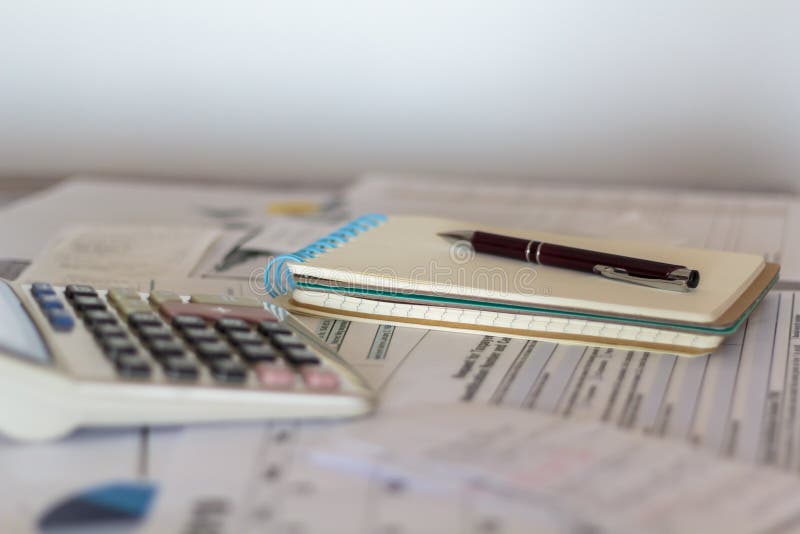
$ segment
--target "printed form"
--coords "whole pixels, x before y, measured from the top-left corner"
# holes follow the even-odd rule
[[[690,358],[666,354],[558,344],[550,342],[417,329],[325,319],[306,319],[321,337],[333,345],[379,390],[384,409],[423,403],[484,404],[553,414],[570,419],[596,421],[652,436],[685,440],[721,455],[800,472],[800,292],[775,291],[768,295],[742,328],[714,354]]]

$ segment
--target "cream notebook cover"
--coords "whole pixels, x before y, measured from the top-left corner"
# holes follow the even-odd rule
[[[694,346],[694,351],[716,347],[725,335],[735,330],[777,276],[777,266],[756,255],[675,247],[643,242],[619,241],[499,228],[431,217],[373,216],[359,219],[339,233],[319,241],[285,259],[297,285],[292,304],[317,311],[360,313],[365,316],[395,317],[432,327],[431,322],[447,323],[446,328],[456,328],[465,323],[499,326],[520,335],[533,331],[576,335],[583,338],[623,338],[635,346],[642,340],[666,346]],[[544,266],[483,254],[474,254],[469,247],[451,245],[437,233],[456,230],[478,230],[684,265],[701,271],[700,286],[687,293],[667,291],[606,279],[597,275]],[[607,323],[604,331],[595,323]]]

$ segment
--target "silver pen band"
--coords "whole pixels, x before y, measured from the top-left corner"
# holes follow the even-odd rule
[[[531,261],[531,251],[532,245],[536,241],[532,240],[527,243],[525,251],[525,258],[527,262],[531,263],[540,264],[540,255],[541,249],[543,242],[538,242],[533,261]]]

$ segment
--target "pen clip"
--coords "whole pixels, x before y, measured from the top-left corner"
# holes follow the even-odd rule
[[[648,278],[631,275],[624,268],[618,268],[602,265],[595,265],[593,269],[595,273],[610,279],[636,284],[659,289],[682,292],[687,292],[690,290],[686,279],[668,279]]]

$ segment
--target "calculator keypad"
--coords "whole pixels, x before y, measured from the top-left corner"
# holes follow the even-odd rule
[[[304,382],[309,389],[317,391],[335,391],[339,386],[339,380],[338,375],[330,371],[309,367],[303,367],[301,372]]]
[[[147,326],[159,326],[163,324],[160,318],[154,313],[150,311],[138,311],[127,315],[128,323],[135,329]]]
[[[285,357],[289,363],[299,366],[304,365],[316,365],[320,363],[318,356],[313,352],[303,347],[294,347],[285,351]]]
[[[117,321],[113,314],[112,314],[106,310],[88,310],[83,313],[83,318],[87,325],[98,325],[102,324],[113,325],[117,323]]]
[[[52,309],[63,309],[64,306],[61,300],[57,295],[53,294],[41,294],[36,297],[37,302],[41,309],[45,310]]]
[[[128,336],[127,332],[118,324],[98,324],[92,327],[92,331],[97,338],[123,338]]]
[[[165,325],[143,325],[137,328],[137,331],[141,338],[148,341],[157,340],[169,340],[174,338],[172,331]]]
[[[228,359],[233,356],[233,352],[228,345],[221,341],[215,341],[211,342],[202,342],[195,345],[194,348],[196,353],[200,359],[206,362],[210,362],[222,359]]]
[[[66,309],[61,308],[59,309],[48,309],[45,313],[51,326],[57,331],[64,331],[62,332],[71,331],[74,327],[74,319]]]
[[[106,338],[101,338],[99,342],[105,353],[110,359],[115,360],[123,356],[134,355],[138,353],[137,347],[126,337],[122,338],[118,337],[108,337]]]
[[[194,303],[172,302],[164,302],[159,308],[162,314],[169,318],[181,315],[188,315],[197,316],[209,321],[215,321],[220,318],[231,317],[239,319],[243,321],[255,323],[266,320],[276,321],[274,316],[263,308],[255,308],[243,306],[201,304]]]
[[[191,315],[176,315],[172,317],[172,323],[175,327],[180,329],[193,328],[204,328],[206,325],[206,321],[202,318],[197,316]]]
[[[261,344],[257,345],[243,345],[239,347],[240,354],[245,361],[252,363],[267,361],[273,362],[277,360],[279,353],[272,347],[265,344]]]
[[[248,331],[250,328],[249,324],[245,321],[237,318],[223,317],[224,318],[217,319],[215,323],[216,327],[219,331],[227,333],[240,331]]]
[[[339,375],[323,364],[318,354],[312,350],[289,328],[282,324],[255,299],[247,297],[231,297],[207,295],[194,295],[186,303],[178,294],[167,291],[155,291],[148,296],[130,288],[112,288],[106,294],[110,308],[101,294],[89,285],[75,284],[64,288],[66,301],[92,334],[103,352],[121,377],[139,380],[151,378],[154,365],[160,368],[167,380],[178,382],[196,382],[206,373],[215,383],[232,386],[250,383],[271,390],[289,390],[301,386],[310,391],[331,393],[341,389]],[[55,331],[70,331],[74,326],[74,320],[58,291],[45,282],[31,285],[31,293]]]
[[[188,381],[196,380],[199,376],[199,368],[194,362],[186,358],[166,358],[161,362],[165,375],[171,379],[175,380]]]
[[[32,284],[31,288],[31,292],[34,297],[38,299],[41,295],[51,295],[55,297],[56,293],[51,284],[41,282],[37,282]]]
[[[264,339],[255,331],[248,330],[246,331],[233,331],[227,332],[227,338],[230,343],[237,347],[257,345],[264,345]]]
[[[185,352],[183,347],[180,343],[173,339],[146,339],[145,342],[149,349],[151,354],[155,359],[160,360],[170,357],[178,357],[183,356]]]
[[[278,334],[291,334],[292,331],[279,323],[271,321],[264,321],[260,323],[259,322],[258,327],[259,332],[268,337]]]
[[[92,310],[105,310],[106,306],[103,300],[95,296],[85,296],[81,295],[73,298],[71,302],[76,311],[81,312]]]
[[[115,364],[118,372],[125,377],[136,378],[146,378],[150,376],[151,372],[151,367],[146,361],[139,357],[134,355],[124,355],[115,360]]]
[[[260,363],[255,366],[254,370],[259,381],[265,388],[276,390],[284,390],[292,388],[294,386],[296,379],[295,373],[287,367],[273,364]]]
[[[217,341],[219,338],[217,333],[213,329],[203,326],[202,327],[190,328],[185,328],[180,331],[189,344],[196,344],[204,342],[210,342]]]
[[[71,285],[67,285],[65,289],[65,295],[68,299],[73,300],[78,297],[97,297],[97,292],[93,287],[86,285],[80,285],[75,284]]]
[[[74,327],[74,320],[72,316],[66,309],[61,299],[57,294],[55,290],[49,283],[38,282],[31,285],[31,293],[38,305],[41,311],[43,312],[52,328],[59,332],[70,332]]]
[[[219,382],[240,383],[245,381],[247,374],[247,370],[243,365],[236,361],[231,359],[218,359],[210,362],[209,366],[212,374]]]

